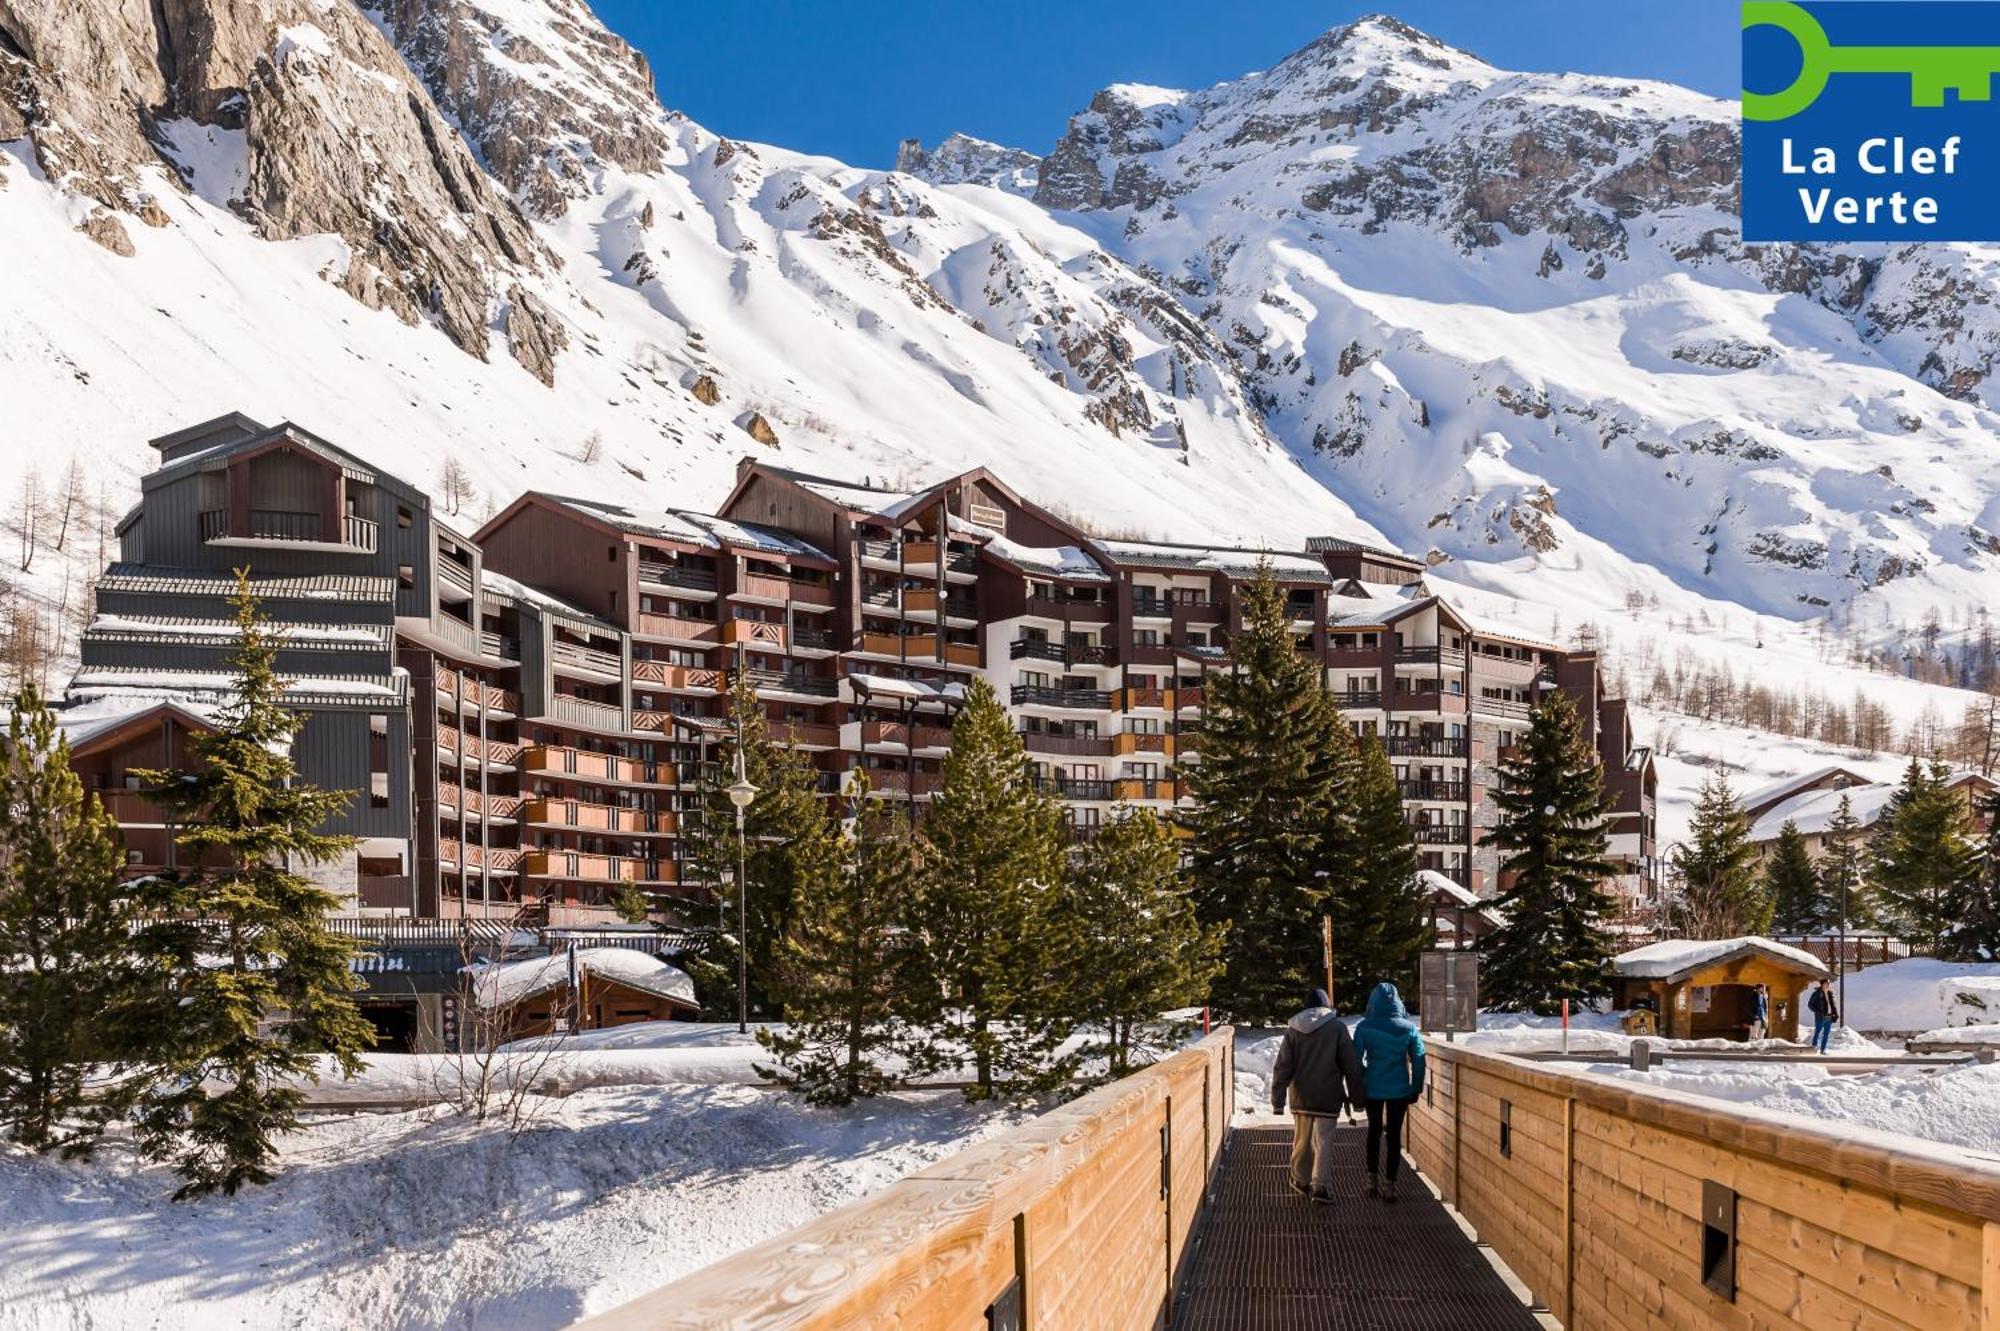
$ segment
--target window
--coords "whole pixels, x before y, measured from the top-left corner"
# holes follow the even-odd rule
[[[407,591],[414,589],[415,582],[413,565],[403,564],[397,566],[397,575],[398,589]]]
[[[398,528],[406,530],[411,528],[413,524],[413,513],[407,508],[399,505],[396,510],[396,524]]]
[[[616,562],[618,555],[618,548],[615,545],[607,547],[607,562]]]
[[[387,809],[389,805],[389,766],[388,717],[384,714],[371,714],[368,719],[369,731],[369,801],[371,809]]]

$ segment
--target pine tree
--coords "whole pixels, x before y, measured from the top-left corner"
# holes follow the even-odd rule
[[[85,1099],[85,1075],[91,1064],[108,1057],[101,1016],[129,999],[139,980],[131,960],[132,899],[119,880],[124,851],[115,825],[95,795],[87,795],[70,765],[68,744],[38,692],[30,685],[16,698],[0,780],[0,956],[12,963],[0,968],[0,1125],[17,1143],[37,1151],[60,1150],[66,1158],[90,1153],[103,1126],[103,1107]]]
[[[1940,763],[1927,768],[1913,757],[1898,790],[1878,820],[1870,846],[1870,868],[1875,898],[1884,923],[1915,951],[1931,956],[1949,956],[1949,940],[1964,915],[1978,863],[1964,803],[1946,784],[1948,772]]]
[[[924,822],[937,862],[917,900],[913,924],[922,940],[934,1010],[923,1015],[931,1033],[923,1061],[940,1067],[962,1056],[971,1059],[975,1077],[967,1098],[988,1098],[1003,1088],[1013,1094],[1034,1094],[1067,1078],[1071,1062],[1055,1055],[1074,1025],[1052,980],[1068,960],[1075,934],[1058,907],[1067,851],[1066,821],[1059,803],[1032,783],[1026,751],[989,683],[975,678],[954,724],[940,789]]]
[[[1068,907],[1087,946],[1069,979],[1072,1011],[1080,1023],[1103,1034],[1085,1053],[1105,1058],[1110,1076],[1120,1076],[1145,1062],[1159,1044],[1161,1013],[1202,1004],[1220,967],[1221,928],[1198,920],[1180,864],[1180,851],[1172,829],[1148,809],[1136,809],[1112,817],[1086,846],[1069,879]]]
[[[1755,868],[1756,851],[1749,839],[1749,823],[1725,775],[1717,773],[1703,780],[1687,843],[1675,853],[1675,861],[1691,917],[1690,926],[1695,936],[1724,937],[1764,933],[1770,926],[1773,905]]]
[[[925,1006],[916,987],[922,969],[904,922],[911,904],[926,888],[930,864],[924,843],[914,837],[903,811],[890,801],[870,800],[864,773],[851,793],[860,810],[843,845],[842,872],[806,879],[794,903],[794,917],[782,940],[777,963],[788,1001],[789,1027],[782,1033],[760,1028],[757,1040],[778,1059],[775,1067],[761,1070],[813,1103],[842,1104],[886,1090],[895,1083],[881,1059],[912,1044],[905,1016]]]
[[[341,899],[296,873],[295,866],[326,863],[353,846],[352,838],[318,831],[350,798],[300,782],[289,750],[304,720],[282,706],[283,684],[276,675],[277,640],[242,569],[232,599],[237,636],[228,661],[241,682],[214,729],[191,740],[192,771],[143,773],[192,869],[183,882],[154,881],[149,897],[157,916],[136,935],[142,953],[172,978],[168,994],[136,1028],[145,1037],[144,1058],[158,1075],[139,1103],[138,1137],[150,1156],[170,1159],[185,1181],[176,1197],[235,1191],[245,1183],[267,1183],[277,1155],[275,1136],[295,1130],[301,1093],[288,1083],[312,1073],[316,1055],[330,1055],[345,1076],[357,1073],[373,1032],[353,1002],[355,941],[332,931],[324,920]]]
[[[1481,981],[1486,1003],[1499,1009],[1554,1013],[1563,999],[1590,1000],[1607,993],[1610,940],[1603,923],[1614,904],[1604,886],[1616,870],[1605,857],[1608,844],[1605,822],[1613,804],[1572,700],[1555,690],[1536,705],[1515,756],[1500,766],[1501,784],[1492,797],[1501,816],[1486,841],[1509,853],[1499,867],[1514,880],[1496,899],[1503,922],[1487,939]]]
[[[1354,744],[1313,661],[1296,650],[1280,590],[1265,564],[1245,591],[1243,629],[1229,640],[1230,667],[1207,675],[1198,762],[1186,772],[1194,803],[1188,814],[1194,899],[1204,922],[1224,927],[1224,970],[1214,987],[1214,1003],[1238,1023],[1273,1025],[1297,1008],[1303,994],[1322,981],[1320,938],[1330,873],[1344,843],[1339,786]]]
[[[651,914],[651,902],[647,894],[634,883],[623,883],[615,890],[610,904],[623,922],[634,924],[644,924]]]
[[[1771,904],[1773,926],[1782,933],[1806,935],[1820,933],[1833,918],[1824,894],[1820,875],[1813,862],[1804,836],[1789,818],[1782,826],[1763,870],[1763,894]]]
[[[730,683],[730,732],[711,768],[701,774],[697,816],[689,820],[688,857],[691,879],[711,887],[733,939],[741,938],[748,949],[748,1004],[751,1017],[774,1018],[783,1012],[786,1001],[778,963],[779,943],[792,916],[795,897],[805,890],[821,891],[839,868],[839,829],[819,791],[819,774],[805,754],[772,738],[765,710],[746,672],[738,671]],[[736,954],[729,942],[719,940],[693,964],[707,1019],[734,1019],[736,1009]],[[733,726],[741,720],[744,775],[758,791],[744,817],[747,928],[736,920],[738,852],[736,813],[724,790],[735,780],[736,743]]]
[[[1817,867],[1822,899],[1825,903],[1829,924],[1845,933],[1872,916],[1868,901],[1859,821],[1852,810],[1850,797],[1843,792],[1824,836],[1822,857]]]
[[[1338,993],[1359,999],[1381,981],[1393,982],[1406,992],[1414,989],[1418,956],[1429,938],[1425,901],[1417,883],[1418,854],[1406,820],[1394,771],[1379,738],[1361,737],[1353,754],[1347,796],[1347,836],[1332,877],[1329,912],[1333,922],[1334,955]]]
[[[1953,951],[1960,960],[2000,961],[2000,791],[1996,791],[1987,800],[1983,812],[1989,826],[1981,851],[1979,863],[1967,895],[1962,926],[1953,936]]]

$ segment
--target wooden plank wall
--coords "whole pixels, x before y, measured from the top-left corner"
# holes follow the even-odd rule
[[[579,1324],[590,1331],[683,1331],[688,1328],[983,1328],[988,1306],[1018,1277],[1024,1302],[1024,1327],[1048,1330],[1163,1327],[1185,1249],[1222,1147],[1233,1104],[1233,1031],[1225,1026],[1185,1051],[918,1172],[869,1197]]]
[[[2000,1159],[1864,1132],[1845,1132],[1752,1109],[1433,1043],[1430,1083],[1412,1113],[1408,1145],[1414,1161],[1569,1331],[1638,1331],[1642,1328],[1744,1331],[2000,1331]],[[1704,1285],[1701,1273],[1703,1181],[1716,1182],[1736,1193],[1736,1296],[1729,1300]],[[1510,1129],[1507,1153],[1501,1151],[1502,1108]]]

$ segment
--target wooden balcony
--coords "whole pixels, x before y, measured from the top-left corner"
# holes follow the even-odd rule
[[[1087,757],[1111,757],[1111,738],[1102,736],[1078,736],[1040,732],[1027,732],[1022,735],[1024,746],[1031,753],[1058,756]]]
[[[793,598],[794,584],[790,579],[763,574],[746,573],[738,582],[731,595],[735,598],[768,602],[783,605]]]
[[[552,644],[551,651],[552,661],[560,668],[615,679],[622,676],[623,664],[620,654],[569,642],[557,641]]]
[[[618,705],[562,693],[551,695],[549,713],[552,718],[563,723],[583,728],[615,732],[626,728],[624,709]]]
[[[1479,696],[1473,698],[1471,704],[1472,710],[1482,713],[1525,722],[1529,719],[1534,705],[1522,700]]]
[[[1464,715],[1468,709],[1466,695],[1434,690],[1405,691],[1400,691],[1385,695],[1385,702],[1391,711],[1455,715]]]
[[[713,644],[719,640],[719,626],[713,621],[692,619],[644,612],[640,612],[636,617],[635,631],[641,635],[694,644]]]
[[[783,652],[787,646],[787,630],[783,624],[744,619],[730,619],[723,624],[722,641],[726,645],[746,644],[751,647],[763,650]]]
[[[164,826],[166,816],[152,801],[139,791],[120,789],[101,789],[96,792],[104,808],[120,826]]]
[[[1408,823],[1412,841],[1420,845],[1463,846],[1469,841],[1470,829],[1464,824],[1421,823]]]
[[[839,746],[839,728],[835,725],[818,723],[777,721],[769,724],[769,731],[772,739],[779,744],[812,749],[831,749]]]
[[[918,772],[914,774],[904,770],[890,769],[871,769],[866,774],[870,784],[870,795],[876,797],[890,796],[928,798],[936,794],[942,788],[942,774],[935,772]]]
[[[1387,754],[1392,757],[1431,757],[1463,760],[1469,756],[1469,737],[1441,737],[1398,735],[1387,735],[1383,741]]]
[[[461,871],[484,869],[493,872],[515,872],[519,867],[521,852],[514,847],[492,847],[483,849],[476,843],[464,843],[448,838],[439,838],[439,858],[441,863],[452,866]]]
[[[643,761],[610,754],[567,747],[543,745],[520,750],[521,770],[534,774],[639,785],[677,785],[677,771],[672,763]]]
[[[935,637],[927,634],[903,635],[870,632],[861,634],[861,651],[872,654],[899,657],[906,653],[910,656],[928,658],[933,656]]]
[[[469,820],[483,816],[489,820],[512,820],[517,818],[521,801],[517,795],[486,794],[470,789],[461,792],[456,785],[440,783],[437,792],[439,806],[444,816],[454,818],[461,814]]]
[[[463,761],[482,762],[490,766],[511,766],[518,761],[520,750],[519,745],[510,741],[491,740],[482,742],[478,737],[450,729],[440,729],[437,733],[437,744],[440,749],[456,756]]]
[[[700,593],[714,593],[717,589],[717,575],[713,569],[642,559],[638,563],[638,578],[641,583]]]
[[[1175,690],[1152,688],[1128,688],[1118,691],[1116,708],[1123,711],[1157,709],[1172,710],[1177,706]]]
[[[1476,652],[1469,655],[1467,663],[1477,682],[1523,687],[1540,680],[1553,680],[1553,673],[1533,659],[1502,657]]]
[[[1469,788],[1466,782],[1420,780],[1398,781],[1399,792],[1404,800],[1458,803],[1464,803],[1467,799]]]
[[[1113,736],[1113,755],[1126,755],[1143,753],[1158,754],[1170,757],[1174,755],[1176,749],[1174,736],[1162,733],[1121,733]]]
[[[536,798],[524,801],[521,806],[521,820],[529,824],[644,835],[671,835],[677,831],[677,818],[672,810],[649,810],[599,804],[569,799]]]
[[[1115,605],[1106,601],[1088,601],[1054,597],[1030,596],[1026,603],[1026,613],[1034,616],[1058,619],[1068,623],[1089,624],[1111,624],[1115,618]]]
[[[981,665],[980,649],[976,644],[944,642],[939,659],[949,664],[975,668]]]
[[[677,866],[670,860],[648,860],[564,850],[532,849],[520,853],[520,872],[527,878],[568,880],[588,882],[672,883],[677,881]]]
[[[669,691],[710,693],[722,691],[727,685],[722,671],[711,668],[676,665],[658,661],[636,660],[632,664],[632,678],[635,683],[649,684]]]
[[[1181,687],[1172,691],[1173,700],[1172,704],[1176,711],[1198,710],[1203,706],[1205,694],[1202,687]]]
[[[385,909],[409,911],[416,905],[409,876],[363,875],[356,879],[356,905],[362,909]]]
[[[865,748],[908,749],[912,747],[921,750],[950,748],[951,734],[949,728],[929,725],[873,720],[859,722],[858,745]]]
[[[199,536],[204,543],[228,545],[303,544],[322,550],[372,554],[378,547],[378,526],[374,521],[351,515],[342,515],[329,525],[319,512],[251,509],[244,519],[233,518],[229,509],[205,510],[198,515]]]
[[[1121,802],[1140,801],[1172,801],[1183,797],[1184,791],[1181,782],[1167,779],[1128,779],[1113,781],[1113,798]]]

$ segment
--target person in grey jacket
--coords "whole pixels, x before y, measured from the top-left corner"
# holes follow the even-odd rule
[[[1289,1099],[1295,1125],[1288,1180],[1293,1190],[1323,1204],[1332,1202],[1334,1128],[1343,1106],[1363,1101],[1362,1067],[1346,1025],[1338,1020],[1324,990],[1314,989],[1305,1008],[1290,1018],[1273,1069],[1271,1088],[1273,1113],[1284,1114]]]

